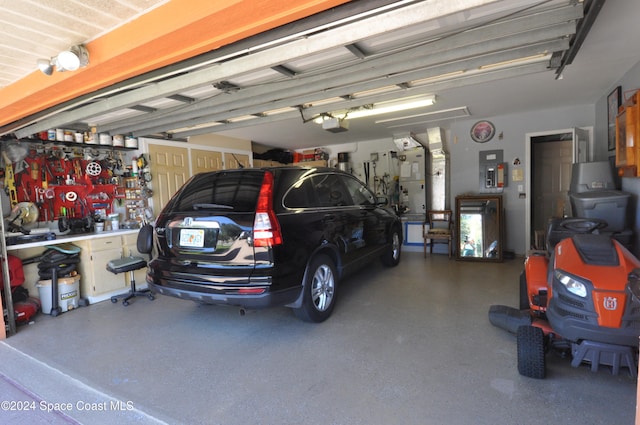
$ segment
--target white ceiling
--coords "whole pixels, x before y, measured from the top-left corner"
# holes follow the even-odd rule
[[[450,1],[446,0],[398,1],[357,1],[297,23],[140,78],[67,104],[0,131],[24,137],[47,128],[65,127],[86,128],[95,124],[100,131],[138,135],[169,133],[178,140],[193,134],[214,132],[271,146],[294,149],[384,138],[408,131],[421,134],[428,127],[450,125],[453,119],[466,119],[464,112],[477,119],[524,111],[596,103],[640,58],[640,2],[615,0],[605,2],[575,59],[562,70],[562,79],[557,79],[557,69],[549,69],[549,56],[536,63],[514,63],[480,71],[479,66],[546,52],[565,52],[576,29],[576,10],[582,11],[584,3],[567,0]],[[14,58],[16,62],[0,65],[0,85],[34,71],[36,58],[49,56],[73,44],[90,40],[122,21],[130,19],[159,2],[133,0],[110,2],[73,2],[98,8],[109,3],[101,26],[93,24],[69,31],[49,24],[42,29],[52,34],[38,41],[40,47],[30,52],[25,40],[11,37],[5,24],[0,29],[0,54]],[[302,122],[325,112],[382,101],[435,93],[436,105],[395,114],[349,120],[349,131],[332,134],[313,122]],[[0,1],[0,22],[24,4],[20,2]],[[73,3],[72,1],[29,2],[31,7]],[[362,92],[387,86],[388,91],[376,95]],[[289,112],[274,114],[268,112],[287,107]],[[15,46],[31,53],[22,57]],[[437,80],[424,80],[439,75]]]
[[[38,59],[49,59],[73,45],[86,43],[118,27],[157,6],[169,0],[111,0],[107,1],[93,0],[0,0],[0,89],[24,77],[38,69],[36,65]]]

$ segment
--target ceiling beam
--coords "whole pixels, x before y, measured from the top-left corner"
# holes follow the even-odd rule
[[[559,78],[562,74],[565,67],[573,62],[573,61],[595,21],[606,0],[592,0],[587,2],[586,16],[579,22],[576,34],[572,38],[570,47],[563,56],[560,65],[556,71],[556,77]]]
[[[0,90],[0,125],[5,125],[58,104],[127,79],[218,48],[342,4],[349,0],[272,0],[265,1],[247,0],[229,0],[225,1],[198,1],[186,6],[184,1],[168,1],[145,14],[86,44],[90,54],[90,64],[85,68],[72,72],[56,73],[48,77],[40,72],[34,62],[34,73]]]
[[[227,98],[213,97],[197,101],[188,107],[181,106],[162,110],[154,114],[127,119],[109,124],[102,124],[99,130],[116,134],[128,131],[128,127],[135,129],[141,123],[148,125],[162,122],[165,116],[171,115],[175,119],[186,119],[205,113],[211,114],[281,98],[283,92],[289,96],[298,95],[311,95],[329,87],[335,87],[360,81],[376,79],[383,75],[401,72],[405,69],[423,68],[429,65],[455,60],[492,51],[506,50],[517,46],[553,38],[563,38],[574,33],[576,29],[575,21],[582,16],[581,8],[568,5],[549,10],[537,11],[531,15],[514,17],[502,22],[496,22],[486,28],[482,27],[460,32],[446,37],[385,56],[373,57],[363,61],[358,61],[345,72],[345,67],[332,71],[323,71],[320,76],[309,76],[301,73],[295,80],[267,84],[254,88],[245,88],[236,93],[232,102]],[[336,95],[348,94],[343,92]]]
[[[369,90],[388,85],[405,83],[415,79],[432,77],[452,72],[516,59],[537,54],[565,50],[568,46],[568,40],[564,35],[575,29],[575,24],[565,23],[552,27],[548,27],[540,30],[525,32],[491,41],[478,34],[476,45],[459,47],[431,55],[431,50],[420,46],[387,56],[356,63],[350,67],[345,67],[310,77],[301,76],[297,79],[238,91],[233,98],[217,96],[191,105],[133,118],[110,125],[100,126],[100,130],[118,134],[125,132],[137,132],[174,122],[190,120],[195,117],[212,118],[225,113],[225,119],[235,116],[262,112],[266,109],[275,109]]]
[[[478,70],[483,66],[516,60],[525,56],[531,56],[549,48],[568,48],[568,40],[564,39],[532,46],[527,46],[507,51],[502,51],[489,55],[452,62],[442,64],[428,69],[412,71],[384,77],[384,83],[394,85],[398,79],[407,82],[432,76],[447,74],[460,70],[466,70],[472,73],[487,72]],[[303,103],[310,95],[306,95],[299,98],[291,98],[279,99],[268,103],[255,105],[242,109],[212,114],[205,111],[200,115],[179,120],[170,115],[164,121],[150,122],[140,125],[138,129],[131,128],[130,132],[137,136],[142,136],[172,128],[178,128],[216,121],[226,121],[234,117],[243,116]],[[313,118],[311,111],[321,111],[314,114],[329,112],[342,109],[362,106],[370,103],[387,101],[408,96],[409,90],[398,90],[377,95],[358,98],[350,98],[346,101],[340,101],[315,107],[303,108],[307,119]],[[352,89],[381,85],[379,81],[367,81],[360,86],[348,87]],[[348,88],[336,88],[320,93],[330,97],[336,97],[335,91],[345,90]]]
[[[423,1],[385,12],[384,16],[374,15],[308,36],[282,45],[271,47],[266,51],[248,52],[239,52],[245,55],[224,64],[225,66],[215,66],[178,76],[118,95],[112,97],[106,100],[61,113],[55,116],[16,131],[17,137],[26,137],[48,128],[55,128],[64,123],[78,121],[88,116],[93,116],[140,103],[140,99],[156,99],[179,93],[214,81],[222,81],[258,68],[270,68],[307,55],[313,52],[325,51],[331,48],[348,44],[376,35],[402,28],[407,26],[460,13],[461,19],[474,19],[487,13],[487,10],[512,11],[518,8],[535,3],[531,0],[513,0],[506,2],[495,0],[467,0],[462,3],[448,0],[433,0],[427,8]],[[295,4],[286,0],[278,3]],[[324,0],[325,5],[331,0]]]
[[[512,77],[549,71],[545,63],[538,63],[536,64],[529,64],[507,69],[500,69],[485,73],[460,77],[442,82],[438,82],[416,88],[410,89],[407,94],[414,95],[428,94],[448,89],[480,84]],[[245,121],[181,131],[177,131],[172,134],[173,137],[181,139],[197,135],[211,133],[215,133],[269,123],[290,119],[300,118],[299,112],[295,111]],[[309,112],[316,113],[322,112],[321,107],[308,110]],[[312,122],[308,125],[314,125]]]
[[[142,136],[173,128],[179,128],[197,125],[203,122],[226,121],[235,117],[254,114],[268,110],[277,109],[302,103],[307,97],[303,96],[299,98],[288,98],[254,106],[244,109],[224,112],[210,115],[204,114],[200,116],[184,120],[177,120],[169,116],[166,122],[159,122],[154,126],[151,124],[143,125],[139,129],[131,129],[133,135]],[[539,51],[530,45],[525,48],[502,52],[480,58],[475,58],[452,63],[444,64],[429,70],[431,74],[440,75],[450,73],[456,70],[465,69],[477,72],[481,66],[521,58],[524,51],[533,53]],[[317,107],[313,106],[303,109],[306,119],[311,119],[317,114],[330,112],[347,108],[353,108],[376,102],[384,102],[408,96],[411,90],[400,90],[359,98],[351,98],[347,100],[322,105]],[[392,77],[383,78],[385,82],[394,84],[394,80],[403,79],[408,82],[413,79],[423,78],[430,75],[423,71],[414,71],[412,72],[399,74]],[[568,40],[559,40],[554,42],[556,46],[568,47]],[[355,89],[360,88],[367,89],[365,85],[352,87]],[[333,93],[323,93],[331,97]],[[548,63],[545,62],[545,70]],[[428,94],[438,94],[432,92]]]

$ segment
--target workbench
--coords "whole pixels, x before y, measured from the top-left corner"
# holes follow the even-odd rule
[[[116,275],[107,271],[106,266],[108,261],[130,255],[137,256],[145,256],[137,251],[137,236],[140,229],[124,229],[120,230],[68,235],[57,235],[56,239],[12,245],[6,245],[7,252],[23,260],[41,255],[48,246],[66,243],[72,243],[81,249],[78,271],[81,276],[80,281],[80,298],[87,303],[91,304],[109,299],[113,295],[126,292],[129,288],[129,274],[125,273]],[[25,277],[24,286],[28,289],[31,296],[39,297],[36,285],[39,279],[36,263],[24,265]],[[145,268],[135,272],[135,280],[142,288],[145,281]]]

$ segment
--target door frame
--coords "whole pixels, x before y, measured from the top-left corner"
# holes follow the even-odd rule
[[[564,128],[566,129],[544,131],[540,132],[525,133],[525,192],[527,195],[525,205],[525,255],[531,247],[531,203],[532,189],[531,185],[532,179],[532,139],[537,137],[554,135],[555,134],[562,134],[571,133],[575,135],[576,128]],[[589,142],[587,160],[588,162],[593,161],[594,146],[593,133],[593,126],[579,128],[585,130],[589,133]],[[576,162],[576,138],[573,136],[572,140],[574,156],[573,161]]]

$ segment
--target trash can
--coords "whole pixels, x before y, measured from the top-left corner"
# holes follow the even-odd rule
[[[79,299],[79,289],[80,275],[58,278],[58,305],[62,313],[78,307]],[[45,314],[51,314],[52,306],[52,280],[39,280],[36,286],[38,288],[42,312]]]

